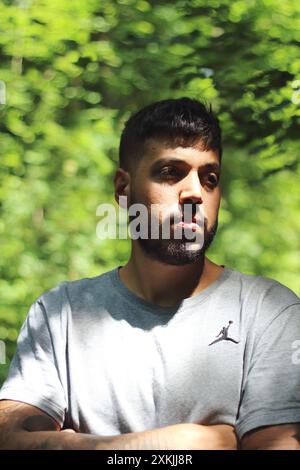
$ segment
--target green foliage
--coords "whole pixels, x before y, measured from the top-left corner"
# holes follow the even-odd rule
[[[300,3],[295,0],[280,2],[276,0],[175,0],[171,1],[121,0],[50,0],[7,0],[0,4],[0,48],[1,80],[6,84],[7,103],[0,105],[0,202],[1,206],[0,233],[1,252],[0,265],[0,338],[7,343],[8,358],[12,357],[18,332],[29,306],[40,293],[63,280],[96,275],[125,262],[129,252],[129,243],[125,241],[99,240],[96,236],[96,208],[99,203],[113,201],[112,175],[117,161],[118,140],[123,123],[130,113],[147,103],[168,97],[190,96],[211,101],[222,122],[225,150],[223,164],[223,198],[218,235],[211,251],[212,259],[248,273],[260,274],[277,279],[300,294],[298,278],[300,265],[299,170],[300,68]],[[0,365],[0,384],[8,368]]]

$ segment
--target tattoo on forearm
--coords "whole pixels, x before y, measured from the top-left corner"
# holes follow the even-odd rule
[[[32,432],[43,431],[55,431],[57,430],[55,424],[52,420],[52,419],[46,416],[34,415],[26,417],[22,423],[22,429],[28,431]]]

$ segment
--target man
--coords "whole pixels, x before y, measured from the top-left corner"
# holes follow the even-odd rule
[[[130,118],[122,134],[120,148],[120,165],[114,179],[116,199],[126,198],[129,210],[136,203],[142,204],[152,216],[147,228],[155,221],[159,223],[159,236],[133,239],[131,256],[127,264],[95,278],[63,283],[42,295],[32,306],[19,336],[17,352],[12,362],[8,378],[1,391],[0,439],[2,448],[33,449],[236,449],[299,449],[300,411],[300,370],[295,354],[300,335],[300,299],[287,288],[273,280],[243,274],[210,261],[205,254],[216,233],[220,200],[221,134],[217,118],[198,101],[184,98],[153,103]],[[169,237],[164,237],[162,228],[167,220],[171,223]]]

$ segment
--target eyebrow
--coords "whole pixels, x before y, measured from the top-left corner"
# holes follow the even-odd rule
[[[151,169],[153,171],[157,170],[158,169],[162,166],[168,164],[188,164],[185,160],[174,157],[166,157],[158,160],[154,163]],[[220,164],[213,161],[212,162],[208,162],[202,165],[200,165],[200,168],[209,170],[220,171]]]

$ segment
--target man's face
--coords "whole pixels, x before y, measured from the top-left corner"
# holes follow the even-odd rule
[[[201,142],[194,147],[178,147],[172,148],[159,141],[149,140],[147,144],[147,150],[131,179],[129,199],[130,204],[138,203],[147,206],[149,217],[149,238],[145,239],[139,238],[138,241],[146,253],[152,257],[168,264],[179,265],[187,264],[201,258],[212,241],[217,229],[221,191],[220,190],[220,163],[217,151],[205,151],[201,149]],[[157,221],[160,228],[159,239],[150,239],[151,217]],[[170,224],[170,235],[167,239],[162,236],[162,227],[168,220]],[[191,232],[187,241],[185,234],[193,231],[194,244],[190,238]],[[175,234],[176,230],[181,230],[182,237],[178,238]],[[189,220],[187,220],[185,214],[189,214]]]

